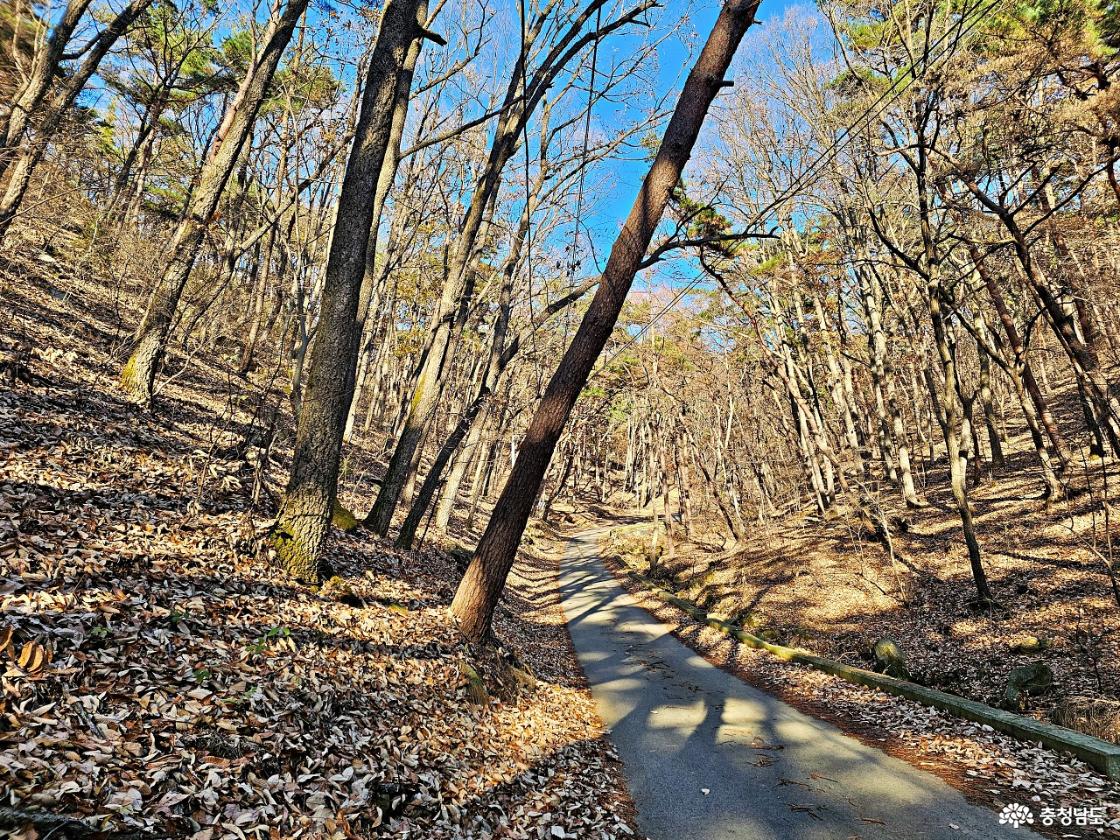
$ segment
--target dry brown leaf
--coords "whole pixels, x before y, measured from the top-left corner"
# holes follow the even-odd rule
[[[24,644],[16,664],[24,671],[29,674],[36,673],[44,668],[49,661],[48,654],[45,648],[34,641],[29,641]]]

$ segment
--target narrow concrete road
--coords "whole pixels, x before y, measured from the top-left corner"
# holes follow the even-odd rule
[[[969,805],[957,791],[935,777],[860,742],[716,668],[672,636],[664,626],[633,601],[598,558],[597,531],[573,539],[561,568],[561,594],[573,641],[603,719],[623,761],[643,832],[654,840],[711,840],[727,838],[791,840],[843,840],[847,838],[976,838],[980,840],[1023,840],[1037,836],[1026,829],[999,825],[996,813]]]

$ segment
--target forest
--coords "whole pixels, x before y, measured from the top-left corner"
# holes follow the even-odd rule
[[[0,831],[15,837],[905,837],[1120,836],[1120,530],[1112,504],[1120,478],[1120,10],[1111,0],[379,0],[0,0]]]

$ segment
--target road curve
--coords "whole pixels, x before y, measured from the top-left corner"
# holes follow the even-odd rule
[[[561,565],[560,588],[571,636],[603,720],[622,759],[642,831],[653,840],[818,840],[857,838],[1024,840],[1038,836],[1026,829],[1000,825],[995,812],[968,804],[960,793],[940,780],[857,740],[717,668],[673,637],[667,628],[634,602],[599,559],[597,543],[601,530],[573,537]]]

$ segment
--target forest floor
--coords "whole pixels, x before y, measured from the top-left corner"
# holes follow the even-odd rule
[[[186,366],[177,352],[153,414],[128,404],[116,386],[114,346],[124,321],[109,286],[73,276],[53,261],[34,260],[0,268],[0,331],[5,369],[0,385],[0,818],[0,834],[21,837],[417,837],[606,838],[631,836],[635,830],[625,785],[575,660],[556,595],[555,565],[525,554],[495,621],[503,649],[475,650],[457,641],[445,613],[460,571],[452,557],[433,548],[401,553],[365,536],[337,532],[328,555],[336,576],[317,591],[294,586],[270,565],[261,542],[287,469],[283,418],[272,431],[279,390],[244,382],[198,358]],[[482,676],[488,696],[470,678],[472,668]]]

